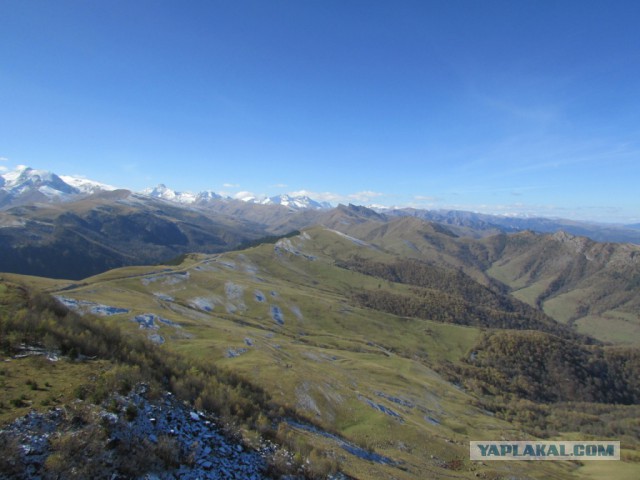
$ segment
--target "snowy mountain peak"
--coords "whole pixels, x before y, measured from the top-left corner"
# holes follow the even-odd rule
[[[116,187],[98,182],[79,176],[58,175],[49,171],[39,170],[26,166],[19,166],[12,171],[0,174],[0,208],[5,209],[14,206],[40,202],[65,202],[82,198],[99,192],[116,190]],[[217,201],[241,200],[247,203],[261,205],[279,205],[294,210],[312,209],[317,210],[333,208],[330,203],[317,201],[304,194],[283,194],[269,197],[256,195],[250,192],[238,192],[233,197],[224,197],[210,190],[197,193],[175,191],[164,184],[160,184],[155,187],[146,189],[139,193],[145,196],[186,205],[192,205],[204,207]]]
[[[14,170],[0,175],[0,208],[5,208],[18,205],[41,202],[54,202],[65,201],[73,198],[80,194],[80,190],[66,183],[58,176],[54,173],[42,170],[38,170],[25,166],[19,166]]]
[[[18,183],[20,177],[25,175],[29,170],[34,170],[29,167],[22,165],[18,165],[15,170],[6,173],[1,175],[0,176],[3,179],[5,188],[10,188]]]
[[[183,204],[190,204],[203,205],[216,200],[239,200],[246,203],[264,205],[278,205],[297,210],[302,209],[316,209],[314,210],[333,208],[328,202],[319,202],[304,195],[294,195],[284,194],[270,197],[258,196],[250,192],[238,192],[232,197],[224,197],[210,190],[205,191],[195,194],[188,192],[178,192],[171,189],[163,184],[159,184],[158,186],[144,190],[142,193],[149,196]]]
[[[313,209],[317,210],[322,209],[331,208],[330,204],[326,202],[318,202],[305,195],[294,196],[286,194],[282,194],[265,199],[260,203],[268,205],[272,204],[284,206],[295,209]]]
[[[160,184],[155,187],[143,190],[143,194],[153,197],[184,204],[190,204],[196,201],[197,196],[189,192],[178,192],[171,189],[164,184]]]
[[[60,176],[49,171],[35,169],[21,164],[13,170],[0,175],[0,208],[8,208],[14,206],[42,202],[46,203],[71,201],[104,190],[114,190],[115,188],[101,183],[73,176]]]
[[[96,193],[102,191],[112,191],[117,189],[117,187],[84,178],[85,177],[60,175],[60,178],[67,184],[77,189],[81,192],[87,194],[91,194]]]
[[[208,191],[199,192],[196,196],[196,198],[195,202],[198,203],[206,203],[213,200],[218,200],[223,198],[222,196],[210,190],[206,190]]]
[[[189,192],[179,192],[172,189],[163,184],[160,184],[155,187],[146,189],[142,192],[145,195],[173,202],[184,204],[193,204],[201,206],[211,202],[221,200],[225,201],[238,200],[242,201],[246,203],[264,205],[278,205],[287,207],[293,209],[324,209],[331,208],[330,204],[326,202],[318,202],[305,195],[294,195],[284,194],[270,197],[258,196],[250,192],[244,191],[236,193],[233,197],[224,197],[210,190],[203,191],[196,194]]]
[[[13,194],[21,194],[33,190],[37,190],[47,196],[66,194],[74,194],[79,192],[76,188],[66,183],[57,175],[51,172],[42,170],[38,170],[25,166],[18,166],[15,170],[4,174],[4,183],[3,188]]]

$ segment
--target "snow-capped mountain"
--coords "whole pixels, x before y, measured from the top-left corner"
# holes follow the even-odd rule
[[[82,177],[69,176],[65,175],[60,175],[59,178],[63,180],[67,184],[77,189],[82,193],[87,195],[97,193],[103,191],[112,191],[117,189],[117,187],[102,183]]]
[[[79,177],[69,176],[59,176],[54,173],[21,165],[14,170],[0,175],[0,208],[8,208],[14,206],[35,203],[53,203],[70,201],[102,191],[114,190],[115,187]]]
[[[14,170],[0,175],[0,207],[5,209],[14,206],[35,203],[57,203],[75,200],[100,192],[117,190],[116,187],[78,176],[58,175],[48,171],[35,169],[25,166],[19,166]],[[295,195],[285,194],[268,197],[255,195],[248,192],[241,192],[233,197],[224,197],[210,190],[197,193],[176,191],[163,184],[159,184],[155,187],[146,189],[141,192],[145,196],[185,205],[204,207],[216,202],[242,201],[250,204],[265,205],[279,205],[294,210],[312,209],[319,210],[333,208],[330,203],[317,201],[305,195]]]
[[[194,204],[198,195],[188,192],[178,192],[169,188],[165,184],[160,184],[155,187],[146,189],[140,192],[151,197],[158,198],[182,204]]]
[[[195,194],[191,192],[179,192],[172,189],[163,184],[160,184],[155,187],[143,190],[141,193],[148,196],[186,205],[194,204],[195,205],[203,206],[215,200],[228,199],[228,197],[224,197],[210,190],[205,191]]]
[[[210,190],[206,190],[208,191],[204,191],[197,194],[196,197],[195,203],[198,204],[205,204],[212,201],[221,199],[224,198],[220,195]]]
[[[51,172],[33,169],[26,166],[19,166],[14,170],[0,176],[3,178],[2,189],[8,193],[15,195],[19,195],[35,191],[37,191],[47,196],[70,195],[80,193],[80,190],[68,184],[57,175]]]
[[[299,195],[299,196],[284,194],[265,198],[257,196],[249,192],[241,192],[232,197],[228,196],[224,197],[210,190],[197,193],[175,191],[163,184],[161,184],[153,188],[145,189],[142,193],[154,198],[158,198],[177,203],[191,205],[191,204],[203,206],[210,202],[219,200],[226,201],[239,200],[250,204],[273,205],[281,205],[295,210],[306,209],[312,209],[316,210],[332,208],[330,204],[326,202],[319,202],[307,196]]]
[[[298,196],[294,196],[286,194],[270,197],[259,202],[259,203],[267,205],[280,205],[296,209],[314,209],[316,210],[332,208],[331,204],[327,202],[319,202],[310,198],[310,197],[302,195]]]

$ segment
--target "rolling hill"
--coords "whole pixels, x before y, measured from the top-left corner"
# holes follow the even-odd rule
[[[621,346],[608,346],[576,333],[570,325],[558,323],[531,304],[510,295],[509,278],[492,272],[509,251],[525,252],[532,247],[518,247],[519,237],[486,239],[479,243],[418,219],[399,219],[389,222],[368,212],[345,208],[323,219],[327,224],[240,251],[186,255],[180,265],[120,268],[83,280],[82,284],[5,275],[6,280],[26,282],[52,295],[79,314],[118,325],[125,335],[148,337],[155,350],[230,371],[269,396],[271,425],[290,446],[303,441],[337,461],[342,471],[353,478],[573,478],[588,475],[593,466],[553,462],[499,462],[484,464],[468,461],[468,441],[480,438],[573,438],[587,435],[624,440],[623,462],[607,462],[612,476],[639,472],[636,426],[638,414],[638,350]],[[561,251],[568,246],[554,238],[539,236]],[[196,393],[192,401],[218,408]],[[557,391],[557,378],[566,379],[566,390]],[[246,429],[257,428],[245,419]],[[539,359],[540,367],[526,359]]]
[[[457,235],[445,225],[429,222],[413,217],[406,217],[389,220],[381,218],[353,220],[351,213],[333,218],[330,225],[337,230],[405,258],[411,258],[449,269],[459,270],[480,283],[496,291],[512,293],[516,298],[543,311],[556,320],[575,327],[578,331],[606,341],[638,344],[640,340],[640,307],[638,294],[640,273],[640,249],[637,245],[595,241],[563,232],[552,234],[541,234],[528,231],[511,234],[499,234],[479,239]]]
[[[167,190],[151,195],[100,189],[60,202],[19,205],[0,211],[0,270],[33,276],[0,273],[0,340],[7,363],[0,416],[6,422],[33,408],[46,410],[56,397],[63,406],[79,395],[95,413],[114,400],[97,387],[126,371],[127,385],[147,383],[225,421],[247,449],[275,441],[270,461],[276,472],[300,473],[315,479],[339,469],[348,478],[576,478],[600,471],[589,464],[485,464],[468,461],[468,441],[483,438],[601,438],[623,440],[623,462],[609,466],[606,475],[636,477],[640,467],[638,424],[640,396],[640,247],[634,244],[600,242],[566,233],[505,232],[488,220],[480,227],[468,216],[429,222],[423,214],[390,214],[355,205],[313,209],[231,200],[208,195],[199,202],[167,199]],[[46,387],[52,393],[44,399],[37,389],[25,389],[25,375],[54,374],[48,363],[15,358],[24,349],[84,360],[56,370],[72,388]],[[91,365],[94,361],[99,375],[87,383]],[[30,177],[58,182],[55,178],[29,172]]]
[[[0,213],[0,270],[33,275],[78,279],[126,265],[155,264],[192,251],[217,252],[231,249],[247,241],[254,240],[267,234],[265,226],[248,220],[237,219],[220,213],[208,213],[176,205],[172,203],[134,194],[124,189],[110,192],[104,192],[76,201],[59,204],[15,207]]]

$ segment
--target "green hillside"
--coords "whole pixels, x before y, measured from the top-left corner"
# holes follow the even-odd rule
[[[477,266],[496,263],[489,248],[468,249],[470,260],[455,260],[465,268],[452,270],[445,267],[465,248],[446,242],[463,242],[445,231],[433,231],[419,248],[417,237],[410,241],[421,251],[442,254],[443,261],[412,248],[403,240],[380,242],[380,234],[358,237],[325,227],[313,227],[296,236],[238,251],[214,255],[188,254],[180,265],[116,269],[71,285],[50,285],[25,277],[22,281],[36,283],[87,319],[118,326],[124,338],[147,337],[152,353],[232,374],[246,382],[246,388],[266,395],[257,406],[282,441],[311,445],[337,461],[345,473],[355,478],[580,478],[584,466],[561,462],[492,462],[485,464],[469,461],[468,441],[485,439],[562,438],[573,435],[623,440],[623,462],[609,467],[612,476],[621,468],[640,472],[638,432],[638,362],[626,362],[624,353],[594,345],[594,341],[577,334],[532,307],[505,294],[505,287],[491,282]],[[226,387],[222,380],[196,394],[187,394],[190,374],[187,368],[184,380],[167,384],[198,405],[234,418],[247,431],[260,432],[257,416],[245,407],[228,409],[215,392]],[[570,378],[572,394],[552,395],[557,378]],[[382,457],[355,455],[340,442],[348,442]],[[417,254],[409,264],[398,251],[402,244]],[[604,369],[607,395],[598,397],[600,372]],[[568,416],[578,403],[585,416]],[[372,228],[369,220],[355,225],[361,231]],[[547,358],[539,367],[525,360]],[[520,380],[512,382],[514,368],[520,372]]]
[[[601,243],[560,232],[553,234],[540,234],[524,232],[509,235],[500,234],[480,239],[459,236],[445,226],[410,217],[394,219],[367,219],[353,220],[354,210],[332,219],[328,226],[364,241],[371,246],[399,256],[404,259],[414,259],[436,266],[459,271],[497,292],[510,293],[517,299],[543,311],[555,320],[570,326],[576,331],[606,342],[640,346],[640,246],[631,244]],[[342,253],[337,251],[338,259],[349,259]]]

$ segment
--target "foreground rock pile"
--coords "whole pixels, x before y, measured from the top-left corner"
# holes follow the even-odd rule
[[[255,480],[267,478],[267,459],[274,451],[267,445],[259,451],[249,450],[240,442],[229,439],[213,421],[202,414],[191,410],[167,393],[153,402],[146,398],[146,389],[142,386],[128,396],[112,396],[106,409],[56,409],[44,414],[33,412],[17,420],[0,432],[3,450],[0,471],[0,478],[34,479],[41,478],[83,478],[89,474],[94,478],[106,478],[113,480],[127,478],[166,479],[232,479]]]

